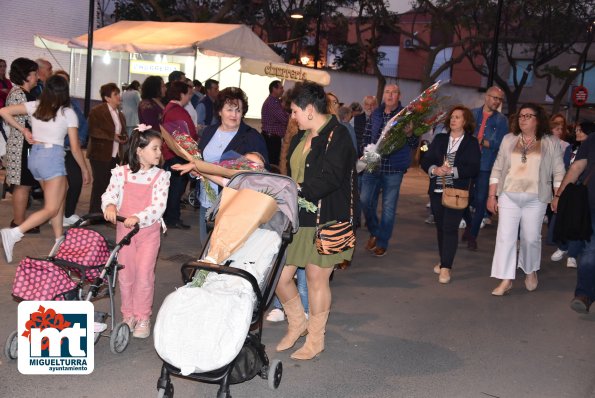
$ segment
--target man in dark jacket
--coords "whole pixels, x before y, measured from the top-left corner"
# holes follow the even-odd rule
[[[495,161],[502,139],[508,132],[508,125],[507,118],[501,113],[498,110],[504,100],[504,93],[500,88],[493,86],[487,90],[483,106],[472,110],[473,115],[476,123],[476,128],[474,135],[480,143],[481,155],[480,172],[474,182],[474,197],[473,204],[475,212],[472,217],[467,208],[464,218],[467,224],[463,238],[468,244],[468,249],[473,250],[477,250],[477,239],[486,210],[486,205],[489,187],[489,179],[492,167]]]
[[[387,156],[383,156],[378,169],[373,172],[364,171],[362,179],[362,187],[360,195],[361,203],[370,235],[366,247],[376,257],[381,257],[385,255],[393,230],[397,205],[402,179],[412,161],[412,149],[418,145],[418,139],[410,132],[405,146]],[[383,102],[380,107],[374,110],[367,125],[363,140],[363,147],[371,143],[376,143],[386,123],[402,109],[399,102],[400,90],[396,84],[390,84],[385,87],[383,95]],[[377,215],[378,197],[382,192],[382,207],[380,221]]]

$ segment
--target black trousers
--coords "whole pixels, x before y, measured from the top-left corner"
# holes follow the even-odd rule
[[[177,156],[164,162],[163,170],[170,171],[170,183],[166,208],[163,217],[164,220],[167,225],[172,225],[181,221],[181,199],[185,191],[188,180],[188,174],[182,175],[177,171],[171,169],[172,166],[176,164],[186,164],[185,160]]]
[[[279,165],[280,159],[281,143],[282,139],[280,136],[263,132],[263,134],[267,148],[268,153],[269,163],[273,165]]]
[[[91,166],[93,177],[92,189],[90,199],[89,213],[101,213],[101,197],[108,187],[111,176],[111,171],[118,163],[117,158],[113,158],[109,161],[89,160]]]
[[[458,210],[447,208],[442,205],[442,194],[433,192],[430,195],[431,208],[433,213],[437,232],[437,236],[441,268],[452,268],[458,245],[458,230],[460,222],[463,216],[464,210]]]
[[[68,189],[66,195],[64,216],[69,217],[75,214],[77,205],[82,189],[82,172],[70,150],[66,150],[65,161],[65,166],[67,174]]]

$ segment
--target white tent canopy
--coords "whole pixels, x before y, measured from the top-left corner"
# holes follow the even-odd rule
[[[133,21],[121,21],[95,31],[93,35],[93,48],[99,50],[128,53],[142,53],[195,56],[197,50],[206,55],[215,56],[226,56],[246,58],[276,62],[282,62],[282,58],[278,55],[247,26],[238,24],[196,23],[173,22]],[[69,40],[50,36],[36,35],[35,40],[36,45],[62,51],[70,49],[87,49],[87,34]]]

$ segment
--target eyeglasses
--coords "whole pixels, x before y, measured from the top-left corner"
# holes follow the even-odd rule
[[[491,99],[497,100],[501,102],[505,101],[504,100],[504,98],[503,97],[499,97],[487,94],[489,95],[486,96],[493,98]]]
[[[534,114],[519,114],[518,117],[519,120],[528,120],[532,118],[537,116]]]

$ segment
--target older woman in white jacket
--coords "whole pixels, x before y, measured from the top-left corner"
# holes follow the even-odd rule
[[[549,124],[544,108],[534,104],[526,104],[521,106],[513,125],[513,131],[504,137],[491,173],[487,206],[490,211],[499,213],[498,229],[495,250],[493,258],[491,276],[501,280],[499,286],[492,291],[492,295],[502,296],[511,290],[517,266],[526,273],[525,286],[529,292],[537,288],[538,281],[536,272],[540,269],[541,255],[541,234],[542,222],[547,205],[552,200],[553,194],[552,186],[556,189],[561,184],[565,171],[561,147],[559,141],[548,136]],[[520,227],[520,251],[517,259],[517,241]]]

